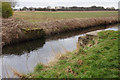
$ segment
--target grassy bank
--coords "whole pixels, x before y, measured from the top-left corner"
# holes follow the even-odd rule
[[[117,78],[119,77],[118,72],[119,74],[119,69],[118,55],[119,57],[118,48],[118,31],[103,31],[98,33],[98,38],[97,40],[93,40],[91,44],[93,45],[88,47],[88,45],[83,48],[81,47],[76,51],[67,53],[67,54],[60,56],[57,61],[53,64],[51,64],[48,66],[47,66],[40,64],[37,65],[33,73],[31,73],[26,77],[41,78]]]

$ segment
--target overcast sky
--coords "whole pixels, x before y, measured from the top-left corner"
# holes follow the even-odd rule
[[[95,1],[91,0],[15,0],[18,1],[18,5],[20,5],[15,8],[25,7],[23,6],[32,7],[44,7],[49,6],[53,7],[58,6],[67,6],[65,7],[74,6],[87,7],[95,5],[97,6],[112,7],[118,8],[118,4],[119,0],[93,0]]]

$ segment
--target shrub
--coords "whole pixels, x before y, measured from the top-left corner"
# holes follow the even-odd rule
[[[2,17],[4,18],[8,18],[13,15],[13,9],[11,7],[11,3],[7,2],[2,2]]]

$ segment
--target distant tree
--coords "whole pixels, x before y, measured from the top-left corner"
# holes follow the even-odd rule
[[[27,8],[31,11],[35,11],[37,9],[32,7],[31,7]]]
[[[106,10],[107,8],[107,10],[111,8],[107,7]]]
[[[96,8],[95,4],[94,6],[91,6],[91,8]]]
[[[77,6],[73,6],[72,8],[79,8]]]
[[[108,7],[105,9],[110,10],[115,10],[115,8],[113,7]]]
[[[113,7],[109,8],[112,10],[115,10],[115,8]]]
[[[47,6],[47,9],[51,9],[51,6]]]
[[[23,7],[22,10],[25,11],[29,9],[27,7]]]

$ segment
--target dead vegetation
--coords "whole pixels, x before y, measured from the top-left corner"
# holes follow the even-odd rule
[[[2,19],[2,28],[1,26],[2,32],[1,31],[2,35],[2,44],[3,46],[9,44],[21,41],[32,39],[33,36],[33,38],[38,37],[38,34],[42,34],[37,32],[41,31],[41,29],[37,30],[39,29],[35,29],[29,30],[31,29],[26,29],[26,27],[30,26],[28,25],[23,21],[21,21],[11,18],[7,19]],[[35,26],[31,24],[29,24],[32,26]]]
[[[73,19],[67,19],[52,21],[41,23],[43,22],[36,24],[32,24],[24,21],[13,19],[15,18],[3,19],[2,20],[2,45],[7,45],[13,43],[22,41],[26,40],[35,39],[40,37],[44,35],[46,36],[50,36],[55,34],[59,34],[65,32],[72,32],[73,30],[77,30],[89,27],[97,26],[102,25],[107,25],[114,24],[119,22],[117,17],[106,17],[104,18],[87,18],[81,19],[77,18]]]
[[[83,28],[94,26],[103,25],[115,23],[118,21],[116,17],[111,17],[107,18],[93,18],[79,19],[75,18],[77,19],[72,19],[60,20],[49,22],[48,22],[41,24],[41,25],[45,31],[47,35],[54,34],[58,34],[62,32],[70,31],[77,30]]]

